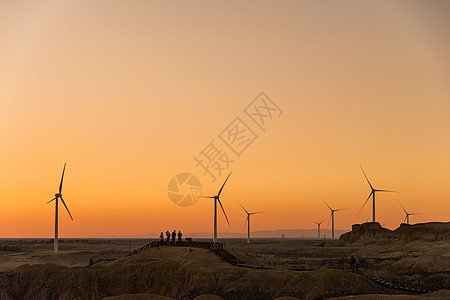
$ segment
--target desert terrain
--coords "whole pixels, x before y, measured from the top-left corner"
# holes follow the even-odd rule
[[[135,251],[153,241],[142,239],[61,239],[59,254],[52,254],[51,239],[1,240],[0,253],[0,299],[205,299],[326,299],[346,295],[346,299],[450,299],[450,223],[429,223],[413,225],[404,225],[393,231],[383,228],[377,223],[366,223],[361,225],[354,225],[352,231],[341,236],[340,240],[295,240],[257,239],[248,244],[243,239],[228,239],[223,241],[225,254],[237,259],[237,263],[224,260],[223,252],[197,247],[195,242],[189,246],[159,245],[140,251]],[[362,262],[359,271],[349,272],[349,259],[352,254]]]

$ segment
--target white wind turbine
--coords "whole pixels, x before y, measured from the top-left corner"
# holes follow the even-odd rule
[[[375,219],[375,193],[378,192],[391,192],[398,193],[400,192],[389,190],[382,190],[376,189],[372,186],[365,173],[362,167],[363,166],[360,166],[363,173],[371,189],[371,192],[366,200],[358,213],[362,210],[372,195],[373,205],[373,209],[372,222],[376,222]]]
[[[214,199],[214,238],[213,240],[215,244],[217,241],[217,202],[218,202],[222,210],[228,224],[229,226],[230,224],[227,217],[227,216],[223,207],[220,200],[220,195],[224,187],[224,186],[231,174],[231,171],[230,173],[227,177],[224,183],[219,191],[217,195],[213,196],[206,197],[202,196],[201,198],[210,198]]]
[[[318,225],[318,238],[320,241],[320,228],[321,224],[326,220],[324,220],[320,222],[313,221],[314,223]]]
[[[333,209],[324,201],[323,201],[327,206],[330,209],[331,213],[330,217],[332,221],[332,239],[334,239],[334,213],[337,211],[344,210],[342,209]]]
[[[69,215],[73,222],[73,219],[62,197],[62,187],[64,175],[66,165],[65,163],[63,170],[62,176],[59,188],[59,193],[55,194],[55,198],[54,198],[48,202],[47,203],[47,204],[55,200],[55,229],[54,248],[54,253],[58,253],[58,206],[59,198],[65,207]]]
[[[247,243],[250,243],[250,216],[254,214],[262,213],[262,211],[256,212],[252,212],[250,213],[238,202],[247,215],[246,220],[244,226],[244,228],[246,224],[247,225],[247,229],[248,233],[247,238]]]
[[[415,215],[418,213],[408,213],[400,202],[399,203],[404,211],[406,215],[404,221],[403,219],[403,223],[406,219],[408,226],[410,224],[409,221],[409,216],[411,215]]]

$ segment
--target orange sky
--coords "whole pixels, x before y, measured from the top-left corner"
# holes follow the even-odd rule
[[[398,190],[400,194],[380,194],[377,198],[377,220],[395,229],[404,217],[399,201],[410,211],[423,213],[410,218],[412,222],[449,221],[450,201],[450,25],[448,1],[282,1],[213,2],[205,1],[163,3],[158,1],[49,1],[31,2],[1,1],[0,6],[0,215],[0,237],[53,237],[54,204],[44,205],[57,191],[63,165],[67,162],[63,194],[74,219],[73,223],[64,211],[60,209],[60,237],[86,237],[131,235],[177,228],[187,232],[212,231],[213,202],[204,198],[189,208],[178,208],[167,197],[167,182],[178,172],[191,172],[198,176],[207,195],[217,192],[225,176],[214,183],[195,166],[194,157],[238,116],[245,118],[244,108],[263,90],[285,113],[273,120],[264,133],[246,118],[259,137],[231,166],[233,172],[222,195],[222,201],[230,220],[230,227],[219,214],[219,232],[242,232],[245,218],[237,200],[248,209],[267,211],[252,219],[252,230],[266,230],[315,227],[311,220],[323,220],[330,214],[321,199],[338,208],[349,208],[336,214],[336,229],[350,229],[352,224],[365,221],[371,214],[370,204],[357,214],[370,191],[358,166],[362,164],[374,187]]]

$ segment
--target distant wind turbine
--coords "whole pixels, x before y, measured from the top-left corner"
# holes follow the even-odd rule
[[[246,224],[247,226],[248,235],[247,238],[247,243],[250,243],[250,216],[254,214],[262,213],[262,211],[256,212],[252,212],[250,213],[238,202],[247,215],[246,220],[244,226],[244,228]]]
[[[332,239],[334,239],[334,213],[337,211],[344,210],[342,209],[333,209],[324,201],[323,201],[327,206],[330,209],[331,213],[330,217],[332,221]]]
[[[312,221],[318,225],[318,238],[320,241],[320,225],[326,220],[324,220],[320,222]]]
[[[47,204],[55,200],[55,229],[54,248],[54,253],[58,253],[58,200],[59,198],[65,207],[69,215],[73,222],[73,219],[62,197],[62,188],[64,175],[66,164],[64,164],[64,166],[61,180],[59,188],[59,191],[52,200],[48,201]]]
[[[371,192],[366,200],[358,213],[362,210],[372,195],[373,205],[373,211],[372,222],[376,222],[375,215],[375,193],[378,192],[391,192],[398,193],[400,192],[389,190],[382,190],[376,189],[372,186],[365,173],[362,167],[363,166],[360,166],[363,173],[371,189]]]
[[[408,213],[405,209],[400,202],[399,203],[404,211],[406,215],[404,221],[403,219],[403,223],[406,219],[408,225],[410,224],[409,221],[409,216],[411,215],[415,215],[418,213]]]
[[[214,238],[213,240],[215,244],[217,241],[217,202],[218,202],[222,210],[228,224],[229,226],[230,224],[227,217],[227,216],[223,207],[220,200],[220,195],[227,181],[231,174],[231,172],[230,172],[221,188],[218,193],[218,194],[214,196],[202,197],[200,198],[210,198],[214,199]]]

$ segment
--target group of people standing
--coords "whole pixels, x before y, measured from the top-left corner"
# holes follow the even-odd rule
[[[169,231],[166,231],[166,242],[170,242],[170,240],[171,238],[173,243],[174,242],[176,241],[176,237],[178,236],[178,242],[181,242],[182,240],[182,235],[181,231],[178,231],[178,235],[175,229],[171,234]],[[164,243],[164,236],[163,232],[161,232],[160,237],[160,242]]]

